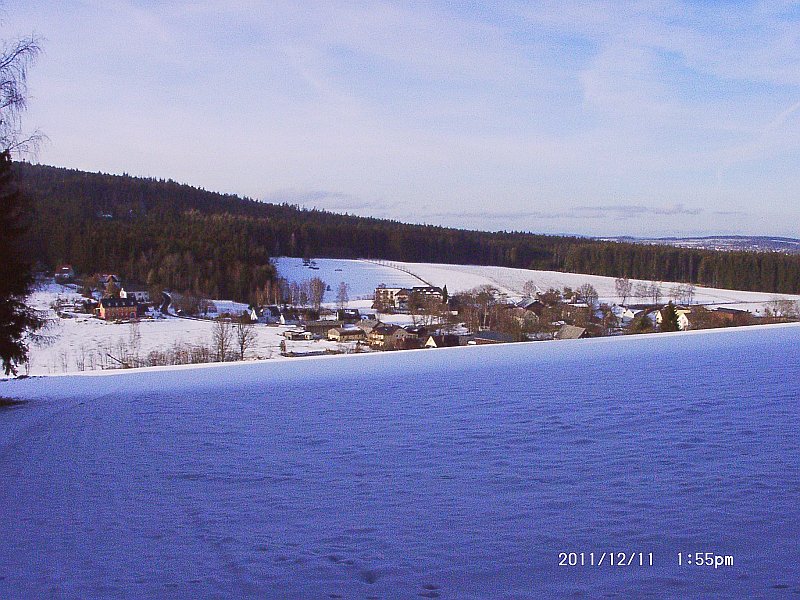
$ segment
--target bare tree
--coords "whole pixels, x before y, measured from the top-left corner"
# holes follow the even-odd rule
[[[780,317],[786,319],[796,319],[800,314],[800,302],[795,302],[791,300],[778,297],[775,297],[770,301],[771,307],[767,309],[768,314],[775,317]]]
[[[139,326],[139,322],[134,320],[129,323],[128,340],[128,358],[132,366],[140,366],[141,334]]]
[[[620,299],[620,304],[625,305],[629,297],[631,297],[633,290],[633,285],[629,278],[615,278],[615,286],[616,294]]]
[[[338,308],[342,309],[346,308],[349,302],[349,294],[350,286],[346,282],[342,281],[339,285],[337,289],[337,295],[336,299]]]
[[[496,308],[499,302],[498,297],[498,290],[490,285],[483,285],[458,295],[459,305],[459,313],[463,321],[470,331],[476,332],[491,327],[496,315]]]
[[[4,43],[0,51],[0,236],[4,266],[0,284],[0,362],[6,375],[16,374],[18,365],[25,365],[28,359],[29,342],[45,322],[38,312],[26,304],[34,282],[29,255],[25,253],[26,222],[31,210],[30,204],[13,180],[12,154],[24,154],[35,145],[37,135],[22,140],[20,115],[24,111],[27,97],[26,80],[28,67],[40,51],[35,38],[26,38],[10,43]]]
[[[446,305],[434,296],[426,296],[418,294],[412,294],[409,300],[408,306],[413,325],[429,328],[440,325],[450,315]]]
[[[298,304],[299,294],[299,283],[293,281],[288,284],[286,291],[287,292],[286,297],[290,305],[295,306]]]
[[[645,301],[650,295],[650,285],[646,282],[639,282],[634,285],[633,292],[633,296]]]
[[[603,335],[610,335],[615,329],[619,327],[619,321],[613,312],[610,306],[606,304],[601,304],[599,308],[602,316],[600,324],[603,331]]]
[[[592,308],[596,305],[599,299],[598,291],[589,283],[585,283],[578,288],[576,292],[580,300],[588,305]]]
[[[233,328],[229,319],[218,318],[214,323],[212,330],[212,345],[215,361],[220,362],[226,361],[230,353],[233,342]]]
[[[75,359],[76,366],[77,370],[82,372],[86,370],[87,354],[87,350],[85,345],[81,343],[76,350]]]
[[[693,303],[696,290],[695,286],[691,282],[683,285],[683,296],[681,300],[684,304],[689,305]]]
[[[522,291],[524,297],[531,298],[535,298],[537,293],[538,289],[534,281],[528,279],[523,286]]]
[[[313,277],[309,282],[309,293],[312,306],[315,311],[319,311],[321,303],[323,302],[324,297],[327,287],[326,283],[320,277]]]
[[[641,282],[636,284],[634,290],[634,295],[644,300],[649,300],[654,304],[658,304],[661,300],[662,296],[661,293],[660,282],[653,281],[649,282]]]
[[[675,304],[681,304],[690,305],[693,301],[695,293],[695,286],[689,282],[684,284],[676,284],[670,288],[669,296]]]
[[[661,300],[662,296],[661,291],[661,286],[660,282],[652,281],[649,286],[649,296],[653,303],[654,304],[659,304]]]
[[[178,296],[176,293],[174,296],[175,307],[184,314],[194,316],[201,313],[201,302],[200,298],[192,294],[186,294]],[[204,306],[206,314],[210,305],[207,301],[206,301]]]
[[[41,51],[37,38],[27,37],[9,43],[5,41],[0,52],[0,149],[8,150],[17,155],[25,154],[34,150],[43,136],[37,132],[25,138],[21,138],[21,113],[25,110],[27,102],[27,69]]]
[[[310,281],[304,281],[299,284],[299,292],[298,303],[303,306],[308,305],[310,301],[312,296],[311,291],[311,285]]]
[[[239,353],[239,360],[244,360],[245,354],[247,350],[254,346],[257,337],[255,327],[250,320],[243,316],[236,324],[235,330],[236,342]]]

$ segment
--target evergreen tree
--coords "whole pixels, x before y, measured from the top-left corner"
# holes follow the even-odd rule
[[[671,332],[680,330],[680,326],[678,320],[678,314],[674,305],[671,300],[665,308],[661,310],[661,317],[660,330],[663,332]]]
[[[21,137],[20,115],[24,111],[27,97],[26,82],[27,68],[40,51],[35,38],[24,38],[11,43],[3,43],[0,49],[0,357],[5,375],[16,374],[17,366],[27,361],[28,349],[25,334],[43,327],[44,321],[36,312],[25,304],[32,282],[30,255],[24,241],[27,228],[27,218],[31,205],[16,187],[12,170],[11,152],[24,154],[38,139],[37,133],[25,139]]]
[[[23,196],[13,183],[11,153],[7,150],[0,154],[0,254],[3,258],[0,262],[0,358],[6,375],[17,373],[17,366],[27,361],[28,349],[25,337],[27,331],[34,331],[42,327],[44,321],[36,312],[25,304],[32,282],[31,264],[23,246],[23,239],[26,228],[26,204]]]
[[[629,331],[634,334],[649,333],[653,331],[653,325],[651,320],[646,313],[642,313],[634,319],[629,328]]]

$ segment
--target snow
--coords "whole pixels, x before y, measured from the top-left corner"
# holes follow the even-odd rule
[[[248,304],[227,300],[212,299],[210,302],[216,310],[216,313],[221,315],[226,314],[233,316],[240,316],[248,311]]]
[[[117,323],[104,321],[85,314],[75,314],[70,318],[59,318],[50,310],[52,325],[45,333],[45,343],[32,344],[27,374],[34,375],[57,374],[113,368],[116,363],[109,355],[119,358],[132,348],[132,326],[128,323]],[[167,351],[176,347],[197,346],[211,346],[214,323],[210,320],[169,317],[142,319],[137,325],[140,338],[138,356],[144,360],[152,350]],[[268,359],[280,359],[280,345],[285,339],[282,333],[295,327],[285,326],[254,324],[255,341],[245,355],[247,360]],[[31,305],[40,310],[47,310],[57,298],[67,301],[81,301],[80,296],[73,288],[50,284],[35,292],[30,299]],[[337,351],[351,349],[352,344],[341,344],[324,340],[311,341],[285,341],[287,352],[302,353],[330,350]],[[214,301],[218,306],[222,305],[228,311],[245,306],[240,303]]]
[[[450,293],[468,290],[483,285],[492,285],[511,297],[522,297],[524,284],[532,280],[542,292],[550,288],[562,289],[569,286],[574,290],[584,284],[589,283],[596,289],[601,301],[615,303],[620,301],[615,289],[615,278],[604,276],[486,266],[406,263],[395,263],[398,267],[407,269],[412,273],[441,287],[446,284]],[[740,307],[751,311],[755,305],[762,305],[777,298],[800,300],[800,295],[793,295],[743,291],[697,286],[695,290],[694,304],[717,304],[735,308]],[[677,283],[671,282],[661,282],[660,288],[664,299],[668,299],[670,289]],[[649,283],[649,281],[632,279],[631,283]],[[628,302],[647,301],[634,297]]]
[[[420,279],[380,261],[315,258],[313,264],[305,267],[303,259],[282,257],[274,259],[279,275],[289,281],[302,282],[318,276],[332,289],[326,293],[325,300],[331,302],[335,301],[337,289],[341,281],[349,285],[349,297],[354,300],[359,299],[372,298],[375,288],[384,283],[388,287],[409,287],[425,285]]]
[[[432,264],[336,259],[313,259],[317,270],[312,270],[297,258],[278,258],[276,262],[280,275],[290,280],[302,281],[318,275],[334,289],[341,280],[350,286],[350,307],[370,312],[372,294],[378,285],[397,286],[433,285],[446,286],[450,294],[492,284],[511,299],[520,297],[525,283],[531,279],[541,289],[570,287],[574,289],[585,283],[591,283],[597,290],[602,301],[615,302],[614,278],[579,274],[480,266]],[[72,319],[54,319],[54,326],[49,332],[50,344],[32,346],[28,374],[35,375],[77,372],[81,363],[85,369],[100,369],[103,363],[114,363],[107,355],[119,356],[122,347],[129,344],[131,332],[128,325],[103,322],[77,313]],[[173,318],[142,321],[139,327],[141,339],[140,356],[144,357],[154,350],[165,351],[180,345],[211,345],[212,322]],[[798,296],[697,287],[694,302],[743,309],[762,315],[767,304],[777,298],[800,300]],[[256,325],[256,344],[245,354],[248,359],[279,359],[279,348],[286,327]],[[32,305],[45,310],[57,299],[72,303],[82,299],[74,287],[50,283],[32,296]],[[317,352],[350,347],[327,341],[289,341],[286,349],[291,352]],[[247,308],[245,304],[222,300],[213,300],[221,312],[237,313]],[[385,322],[404,326],[412,323],[410,315],[378,315]],[[326,306],[335,307],[335,292],[327,292]],[[665,297],[673,284],[664,283],[661,288]]]
[[[318,275],[330,285],[333,291],[326,296],[326,301],[334,301],[335,288],[339,281],[346,281],[351,287],[351,299],[370,297],[376,287],[382,283],[390,287],[410,287],[422,285],[447,286],[449,294],[470,290],[485,285],[490,285],[512,298],[522,297],[525,283],[532,280],[542,292],[550,288],[562,289],[567,286],[576,289],[586,283],[593,284],[603,302],[618,303],[614,277],[490,266],[414,263],[392,261],[376,261],[333,259],[314,259],[319,270],[315,271],[303,266],[303,260],[295,258],[280,258],[275,261],[280,275],[290,280],[301,281]],[[694,304],[720,305],[747,310],[762,309],[764,304],[778,298],[800,301],[800,295],[793,295],[743,291],[696,286]],[[670,290],[677,283],[671,282],[661,282],[660,288],[664,299],[668,299]],[[633,297],[628,302],[643,302],[646,300]],[[631,279],[632,283],[650,283],[649,281]]]
[[[0,524],[0,598],[66,597],[469,598],[626,597],[764,597],[798,587],[800,519],[800,415],[795,404],[800,391],[800,326],[790,324],[643,336],[403,352],[35,378],[0,382],[0,395],[27,401],[0,409],[0,501],[5,508]],[[558,552],[653,552],[654,567],[558,567]],[[699,551],[734,555],[735,566],[719,570],[677,567],[677,553]]]

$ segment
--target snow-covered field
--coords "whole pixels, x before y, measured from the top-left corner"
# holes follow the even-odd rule
[[[51,311],[52,325],[45,333],[48,339],[43,344],[32,344],[27,372],[32,375],[57,374],[115,368],[115,362],[109,355],[118,358],[133,347],[131,324],[107,322],[87,315],[76,314],[73,318],[58,318]],[[143,319],[138,324],[138,356],[144,358],[153,350],[166,351],[178,347],[202,345],[211,347],[213,322],[209,320],[187,319],[174,317]],[[256,340],[245,356],[247,360],[283,358],[279,355],[284,332],[293,327],[268,325],[255,325]],[[31,296],[31,305],[46,311],[57,297],[67,301],[81,300],[72,287],[50,284]],[[287,350],[296,352],[340,350],[344,347],[336,343],[323,340],[310,342],[300,341],[286,341]],[[234,303],[215,301],[216,305],[228,310],[241,306]]]
[[[349,285],[349,295],[352,300],[371,298],[376,287],[381,284],[391,287],[408,287],[425,285],[420,279],[410,274],[377,262],[362,260],[336,259],[314,259],[314,265],[305,266],[302,259],[282,257],[274,260],[280,276],[290,281],[300,282],[318,276],[332,288],[326,295],[325,300],[335,302],[337,289],[341,281]]]
[[[521,297],[525,283],[532,280],[542,292],[550,288],[562,289],[567,286],[575,289],[588,282],[598,291],[601,301],[619,303],[615,288],[615,278],[602,276],[489,266],[413,263],[393,261],[375,261],[332,259],[315,259],[318,271],[303,266],[302,259],[290,258],[280,258],[275,260],[280,274],[290,280],[301,281],[318,275],[333,288],[325,298],[331,301],[335,300],[335,290],[339,281],[346,281],[352,288],[351,298],[370,296],[379,284],[384,283],[390,287],[423,285],[446,286],[450,294],[469,290],[484,285],[491,285],[512,298]],[[783,298],[795,301],[800,300],[800,295],[792,295],[742,291],[696,286],[694,303],[738,307],[755,312],[774,299]],[[672,282],[659,282],[663,298],[668,299],[671,288],[676,284]],[[647,299],[633,297],[628,302],[647,301]],[[631,280],[634,284],[651,282],[640,280]]]
[[[520,344],[150,370],[0,381],[0,396],[22,398],[22,404],[0,407],[0,598],[258,597],[263,598],[758,598],[800,592],[800,430],[799,325],[788,325],[535,344]],[[558,566],[560,553],[641,552],[653,565],[574,567]],[[735,557],[733,567],[678,566],[677,553],[711,552]]]
[[[586,283],[593,285],[597,291],[601,301],[616,303],[620,301],[615,289],[615,278],[602,276],[500,267],[458,265],[405,263],[392,262],[399,268],[407,269],[412,273],[439,286],[447,285],[450,292],[464,291],[482,285],[492,285],[512,297],[522,295],[524,286],[527,281],[533,281],[542,292],[550,288],[562,289],[567,286],[575,289]],[[731,290],[696,286],[694,303],[733,306],[740,306],[747,310],[761,309],[765,304],[776,298],[787,298],[793,300],[800,300],[800,295],[787,295]],[[661,282],[660,287],[664,300],[668,299],[671,288],[677,284],[670,282]],[[633,297],[630,302],[647,301]],[[650,283],[640,280],[630,280],[634,283]]]
[[[275,261],[280,274],[291,281],[303,281],[318,276],[332,288],[325,296],[326,306],[334,307],[338,283],[344,280],[350,287],[351,307],[369,310],[374,289],[381,284],[389,286],[446,285],[450,294],[484,285],[492,285],[511,298],[521,297],[524,284],[530,279],[541,289],[570,287],[574,289],[585,283],[592,283],[603,301],[614,302],[620,300],[615,296],[614,279],[609,277],[496,267],[428,264],[336,259],[314,259],[314,270],[297,258],[280,258]],[[120,345],[129,345],[132,330],[128,325],[108,323],[86,316],[78,316],[72,319],[56,319],[50,332],[51,344],[31,347],[29,374],[53,374],[97,369],[114,362],[107,355],[118,356]],[[165,351],[176,346],[191,344],[211,344],[212,322],[173,318],[154,320],[143,320],[139,326],[141,357],[153,350]],[[757,314],[762,313],[768,303],[777,298],[800,300],[800,296],[793,296],[697,287],[695,295],[695,302],[747,309]],[[245,354],[248,359],[279,359],[279,347],[286,327],[258,325],[255,345]],[[80,296],[72,288],[51,284],[32,296],[34,306],[46,309],[59,297],[66,301],[80,300]],[[297,352],[341,349],[336,343],[322,341],[318,342],[287,342],[288,350]],[[409,315],[382,316],[383,320],[403,325],[410,323]],[[243,309],[243,305],[215,299],[215,304],[222,310]],[[667,297],[672,283],[662,283],[663,296]]]

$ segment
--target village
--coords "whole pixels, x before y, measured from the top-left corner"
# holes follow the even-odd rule
[[[446,285],[377,285],[365,294],[351,294],[351,285],[344,281],[332,286],[319,276],[347,278],[353,264],[332,262],[323,274],[318,267],[327,260],[294,259],[301,271],[292,271],[293,280],[283,279],[251,304],[152,290],[128,282],[118,274],[77,275],[69,264],[39,278],[72,293],[58,294],[50,306],[57,319],[80,319],[128,327],[112,342],[72,344],[70,357],[63,349],[59,358],[51,358],[47,372],[62,372],[286,357],[291,358],[323,355],[562,340],[736,326],[797,320],[798,302],[780,297],[750,310],[728,306],[706,306],[698,302],[694,285],[631,281],[623,278],[613,279],[613,295],[599,293],[591,283],[542,289],[532,279],[525,282],[514,296],[504,286],[485,284],[449,293]],[[206,333],[189,341],[182,338],[176,322]],[[356,291],[365,292],[367,283],[362,282]]]

